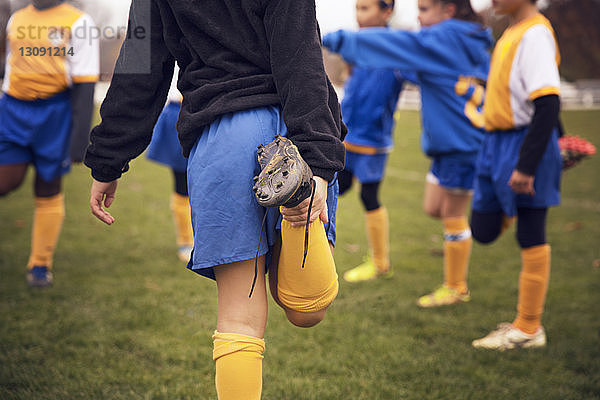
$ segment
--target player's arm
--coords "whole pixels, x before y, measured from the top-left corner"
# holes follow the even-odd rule
[[[91,131],[90,144],[86,153],[85,164],[91,168],[93,180],[110,185],[93,185],[90,202],[101,209],[102,202],[106,205],[111,203],[116,189],[116,180],[127,170],[129,161],[142,153],[151,140],[153,128],[166,100],[174,68],[174,59],[165,45],[160,11],[153,0],[148,8],[148,1],[140,0],[133,0],[130,10],[128,32],[115,67],[115,72],[109,90],[100,110],[102,122]],[[105,222],[110,223],[99,210],[93,214]],[[140,70],[145,64],[149,68]]]
[[[88,29],[87,35],[72,35],[69,43],[70,48],[66,60],[69,66],[70,77],[72,81],[71,94],[72,124],[70,150],[71,159],[75,162],[82,162],[89,142],[89,134],[94,102],[94,87],[99,78],[99,38],[92,34],[97,27],[89,15],[83,14],[71,27],[72,32],[80,32]]]
[[[315,14],[314,3],[310,1],[293,1],[267,0],[264,23],[270,48],[271,69],[282,106],[283,116],[288,131],[287,135],[298,148],[300,153],[311,169],[317,182],[311,217],[311,221],[320,215],[326,221],[326,200],[327,182],[333,180],[335,172],[343,169],[345,151],[341,140],[345,127],[342,123],[337,99],[324,71],[320,39]],[[298,222],[305,218],[309,203],[308,199],[295,208],[283,210],[284,218],[299,217]]]
[[[535,194],[533,187],[535,173],[551,139],[553,130],[557,127],[560,107],[560,100],[558,95],[547,95],[536,99],[533,101],[535,109],[531,125],[521,147],[517,164],[509,181],[509,185],[517,193],[533,195]]]
[[[560,108],[558,68],[556,64],[556,44],[550,31],[541,25],[530,29],[523,37],[519,50],[518,59],[521,64],[522,78],[534,107],[534,114],[528,131],[521,146],[518,162],[509,181],[511,188],[517,193],[535,195],[533,186],[535,173],[542,159],[552,135],[558,124],[558,119]]]
[[[385,28],[367,28],[356,31],[341,30],[325,35],[323,39],[323,46],[329,50],[338,53],[349,63],[371,68],[388,68],[409,71],[424,71],[443,74],[448,72],[443,60],[451,58],[448,52],[453,50],[446,46],[435,36],[442,32],[429,29],[416,32],[393,30]]]
[[[83,161],[86,149],[89,143],[89,135],[94,103],[94,95],[95,83],[82,83],[74,84],[71,89],[72,126],[71,134],[70,155],[73,162],[79,163]]]

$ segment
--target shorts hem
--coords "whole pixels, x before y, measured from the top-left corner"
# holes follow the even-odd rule
[[[207,261],[199,263],[195,263],[191,265],[188,263],[187,269],[188,269],[202,276],[215,280],[214,269],[219,266],[236,262],[252,260],[256,257],[256,252],[251,253],[253,254],[245,253],[243,255],[239,255],[228,257],[222,258],[217,260]],[[267,249],[268,250],[259,251],[258,257],[269,254],[271,250]],[[265,273],[267,272],[267,268],[265,268]]]

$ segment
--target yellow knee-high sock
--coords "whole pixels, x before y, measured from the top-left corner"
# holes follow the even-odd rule
[[[171,199],[171,208],[173,215],[176,228],[177,246],[193,246],[194,241],[193,238],[193,231],[191,221],[191,210],[188,196],[184,196],[177,193],[173,193]]]
[[[260,400],[262,391],[262,362],[265,345],[264,339],[254,337],[241,334],[214,332],[213,339],[214,346],[213,355],[216,365],[215,383],[219,400]]]
[[[517,316],[513,324],[519,329],[527,333],[534,333],[541,324],[541,318],[543,311],[550,273],[551,248],[548,244],[544,244],[524,249],[521,251],[522,265],[519,282],[519,294],[517,310]]]
[[[278,296],[281,303],[292,310],[302,312],[314,312],[326,308],[336,297],[338,290],[338,279],[334,261],[322,222],[318,219],[309,224],[309,238],[308,251],[304,268],[302,268],[302,263],[304,251],[305,227],[292,227],[288,221],[283,220],[281,226],[282,244],[278,268]]]
[[[46,266],[51,270],[53,261],[53,255],[60,233],[65,214],[64,198],[62,192],[56,195],[49,197],[36,197],[33,224],[31,246],[31,251],[27,267],[30,269],[36,266]]]
[[[366,221],[367,235],[373,261],[377,269],[380,273],[384,273],[388,272],[390,268],[389,251],[389,220],[387,211],[385,207],[382,206],[374,210],[366,212]]]
[[[464,215],[460,217],[443,218],[444,230],[444,284],[449,287],[455,289],[461,293],[465,293],[468,291],[466,281],[469,261],[472,245],[472,239],[470,230],[467,219]]]

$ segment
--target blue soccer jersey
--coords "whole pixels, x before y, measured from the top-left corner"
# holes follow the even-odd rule
[[[423,151],[430,156],[458,153],[469,153],[470,158],[479,150],[483,137],[484,122],[482,108],[484,97],[483,84],[486,80],[489,67],[489,49],[493,42],[490,31],[475,23],[450,19],[417,32],[413,32],[376,28],[363,29],[357,32],[339,31],[326,35],[323,40],[324,47],[338,53],[347,61],[360,67],[391,68],[400,70],[415,71],[417,82],[421,88],[423,133],[421,142]]]
[[[370,149],[374,153],[385,153],[391,150],[393,143],[392,131],[393,127],[393,116],[399,95],[402,89],[404,80],[399,72],[389,69],[377,69],[361,67],[354,67],[352,73],[345,86],[345,94],[341,106],[343,119],[348,128],[348,134],[345,139],[346,148],[351,151],[354,147]]]

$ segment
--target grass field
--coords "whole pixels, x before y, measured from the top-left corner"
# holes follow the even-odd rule
[[[503,353],[475,350],[469,344],[503,321],[511,321],[515,314],[520,259],[513,228],[491,246],[474,245],[470,270],[471,303],[452,308],[419,310],[414,299],[441,284],[441,223],[425,216],[421,210],[424,177],[429,163],[419,150],[417,112],[400,112],[396,142],[381,195],[391,217],[392,260],[395,276],[354,286],[341,281],[340,293],[323,324],[309,330],[290,326],[281,310],[271,301],[266,340],[263,399],[599,399],[600,395],[600,154],[564,174],[562,206],[550,210],[547,235],[552,246],[552,273],[544,318],[549,342],[545,349]],[[0,200],[0,399],[215,399],[211,336],[216,322],[215,283],[190,272],[177,260],[173,225],[169,209],[170,171],[139,157],[122,180],[112,212],[118,220],[111,228],[103,225],[89,213],[89,170],[77,165],[65,181],[67,215],[55,258],[55,286],[44,290],[30,290],[25,284],[25,266],[28,256],[32,214],[31,171],[23,188]],[[339,202],[336,259],[339,274],[359,263],[367,250],[362,211],[355,188]],[[569,111],[562,115],[568,132],[586,137],[600,147],[600,111]]]

